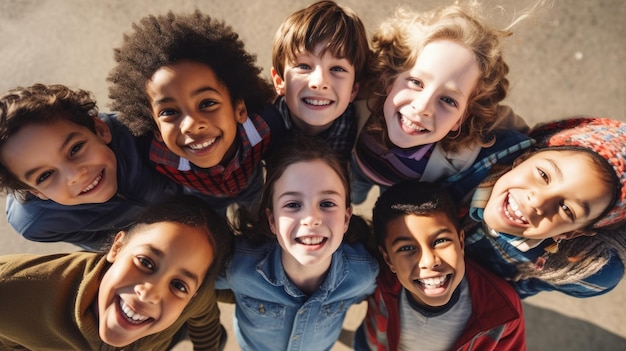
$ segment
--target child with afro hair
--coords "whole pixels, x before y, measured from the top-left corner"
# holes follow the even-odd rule
[[[195,13],[180,15],[171,12],[160,16],[148,15],[133,25],[133,33],[124,36],[123,45],[114,52],[116,64],[108,78],[111,83],[109,95],[112,100],[112,109],[118,111],[120,121],[128,126],[135,135],[154,134],[149,157],[156,169],[183,186],[187,191],[202,196],[217,212],[224,213],[231,203],[245,204],[254,203],[262,185],[261,162],[280,139],[280,134],[285,132],[285,127],[279,114],[271,105],[274,95],[271,84],[260,77],[261,68],[255,65],[256,57],[244,50],[244,44],[231,27],[196,10]]]

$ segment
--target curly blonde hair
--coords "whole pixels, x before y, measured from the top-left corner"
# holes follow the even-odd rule
[[[498,123],[497,105],[506,97],[510,81],[505,77],[510,70],[503,57],[501,39],[513,35],[509,28],[521,18],[505,29],[498,29],[488,26],[485,21],[479,14],[479,5],[475,3],[462,5],[453,5],[427,12],[416,12],[403,8],[398,9],[395,15],[382,23],[373,34],[372,41],[373,56],[370,69],[377,82],[372,83],[371,92],[370,108],[373,112],[371,121],[368,127],[371,132],[382,137],[385,144],[391,146],[384,128],[385,124],[383,112],[383,106],[388,88],[400,74],[412,68],[421,52],[427,44],[442,40],[450,40],[463,46],[473,53],[481,73],[475,88],[468,101],[464,120],[458,132],[449,133],[440,143],[445,151],[456,151],[460,146],[477,143],[481,146],[489,146],[494,143],[492,131]]]

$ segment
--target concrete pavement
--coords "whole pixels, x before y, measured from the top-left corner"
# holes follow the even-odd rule
[[[161,14],[167,11],[186,12],[197,8],[231,25],[241,36],[250,52],[256,53],[265,75],[269,77],[271,41],[280,22],[290,13],[313,1],[266,0],[194,1],[140,0],[0,0],[0,92],[19,85],[30,85],[36,82],[59,83],[94,91],[102,111],[108,111],[108,104],[106,76],[113,65],[112,49],[120,45],[123,33],[131,31],[131,23],[148,14]],[[510,67],[511,90],[506,102],[530,124],[572,115],[585,114],[611,117],[626,121],[626,38],[626,5],[620,0],[603,0],[591,2],[580,0],[560,0],[538,10],[533,18],[521,23],[513,29],[515,34],[505,41],[506,59]],[[574,299],[558,293],[543,293],[524,301],[529,350],[626,350],[626,284],[622,283],[617,289],[603,296],[589,299]],[[25,252],[48,253],[76,250],[72,245],[35,243],[24,240],[13,231],[4,219],[0,219],[0,254]],[[381,18],[390,15],[398,5],[409,1],[344,0],[339,3],[352,7],[362,18],[370,32]],[[485,11],[495,24],[505,25],[516,13],[535,1],[495,0],[482,1]],[[345,324],[346,331],[333,350],[350,350],[342,340],[348,339],[364,314],[364,305],[359,305],[351,309]],[[411,4],[416,9],[428,9],[441,1],[424,0]],[[224,323],[229,329],[232,306],[223,305]],[[234,337],[230,334],[227,350],[238,350]],[[374,196],[359,210],[367,216]],[[187,342],[176,347],[177,351],[192,350]]]

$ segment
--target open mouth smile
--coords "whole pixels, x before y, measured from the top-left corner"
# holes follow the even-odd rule
[[[402,115],[400,115],[400,121],[403,127],[410,132],[417,132],[421,133],[426,132],[430,132],[429,130],[418,124],[411,121],[407,118]]]
[[[84,194],[91,191],[92,190],[98,185],[103,177],[103,175],[104,171],[102,171],[92,182],[81,191],[81,194]]]
[[[208,147],[214,143],[217,139],[218,138],[213,138],[201,143],[193,144],[189,144],[188,147],[193,150],[201,150]]]
[[[316,106],[326,106],[332,104],[332,101],[330,100],[320,99],[316,99],[304,98],[303,101],[308,104]]]
[[[519,205],[511,195],[509,194],[507,197],[503,212],[508,219],[513,222],[524,225],[528,224],[528,221],[523,214],[520,209]]]
[[[446,275],[444,276],[421,279],[415,279],[415,283],[416,282],[421,286],[427,289],[434,289],[443,287],[449,280],[451,276],[452,275]]]
[[[119,303],[120,309],[122,313],[121,313],[125,320],[132,324],[138,325],[152,319],[151,317],[145,316],[136,312],[121,299],[120,298]]]

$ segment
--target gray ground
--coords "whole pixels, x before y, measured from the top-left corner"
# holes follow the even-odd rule
[[[180,1],[76,0],[0,0],[0,92],[19,85],[30,85],[36,82],[59,83],[94,91],[101,110],[108,111],[107,83],[105,79],[113,64],[112,49],[120,45],[123,33],[130,31],[131,23],[148,14],[160,14],[167,11],[186,12],[197,8],[232,25],[246,43],[249,51],[257,54],[259,63],[269,77],[271,41],[280,21],[290,13],[312,2],[279,0]],[[620,0],[560,0],[537,11],[534,17],[514,27],[515,34],[506,41],[506,59],[510,66],[511,90],[506,102],[530,124],[573,115],[583,114],[610,117],[626,121],[626,64],[626,31],[625,27],[626,5]],[[543,293],[524,301],[529,350],[626,350],[626,284],[622,283],[617,289],[603,296],[587,299],[574,299],[558,293]],[[46,244],[27,242],[16,234],[5,221],[0,220],[0,254],[24,252],[46,253],[76,250],[73,246],[61,244]],[[412,2],[395,0],[346,0],[339,3],[352,7],[359,14],[370,31],[380,19],[391,14],[398,5]],[[504,25],[533,0],[483,1],[485,12],[495,25]],[[333,350],[348,350],[346,342],[364,314],[364,305],[359,305],[351,309],[345,324],[346,331]],[[418,10],[427,9],[441,2],[431,0],[413,1],[412,6]],[[223,306],[224,325],[230,329],[232,306]],[[227,350],[238,350],[236,343],[231,333]],[[373,199],[371,195],[367,205],[360,208],[361,213],[367,215]],[[182,343],[176,350],[191,350],[189,343]]]

